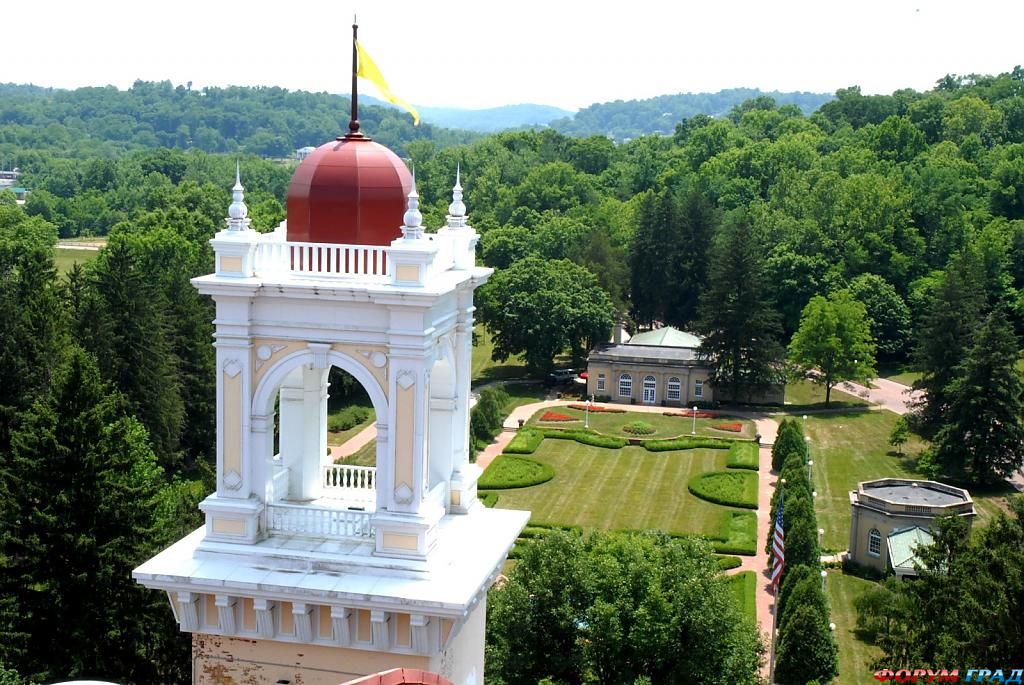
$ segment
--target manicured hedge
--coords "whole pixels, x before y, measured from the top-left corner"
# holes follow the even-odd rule
[[[642,421],[633,421],[622,426],[622,431],[636,436],[650,435],[656,432],[656,428],[652,424]]]
[[[749,622],[756,624],[756,601],[752,601],[756,597],[757,577],[753,571],[745,571],[729,576],[726,580],[734,597],[735,602]]]
[[[573,440],[591,446],[612,449],[618,449],[626,446],[628,443],[628,439],[601,435],[596,433],[583,430],[571,430],[543,429],[543,436],[547,438]]]
[[[329,415],[327,424],[329,432],[341,432],[352,428],[367,421],[370,415],[370,409],[357,405],[351,405],[339,411],[338,413]]]
[[[499,498],[498,492],[488,491],[478,493],[478,498],[485,507],[491,508],[495,507]]]
[[[742,561],[739,557],[732,555],[720,555],[716,557],[716,562],[720,570],[727,570],[737,568],[742,565]]]
[[[643,446],[649,451],[655,452],[701,448],[716,449],[729,449],[734,441],[714,438],[692,436],[661,440],[649,440],[644,442]]]
[[[691,479],[688,484],[688,490],[694,495],[702,499],[721,505],[753,509],[757,509],[757,495],[758,477],[756,473],[744,470],[736,471],[719,471],[700,474]]]
[[[527,428],[522,428],[518,432],[504,449],[503,452],[507,454],[533,454],[542,442],[545,436],[543,432],[538,430]]]
[[[732,511],[723,516],[721,528],[719,535],[712,543],[716,551],[723,554],[737,554],[745,556],[752,556],[756,553],[757,537],[757,518],[755,513],[747,511],[742,512]]]
[[[554,475],[554,470],[550,465],[526,457],[502,454],[498,456],[483,473],[478,482],[478,490],[496,490],[528,487],[546,482],[552,479]]]
[[[757,471],[759,467],[759,446],[754,442],[743,442],[737,441],[730,446],[729,453],[727,457],[726,465],[728,468],[743,469],[748,469],[753,471]]]

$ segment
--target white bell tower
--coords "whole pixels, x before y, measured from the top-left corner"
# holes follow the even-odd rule
[[[415,189],[380,178],[377,161],[392,153],[356,133],[320,147],[298,167],[289,196],[289,223],[300,216],[323,235],[327,221],[362,221],[353,231],[367,232],[367,221],[390,215],[381,208],[380,183],[407,199],[400,236],[385,244],[290,241],[286,223],[269,235],[251,230],[238,171],[226,227],[213,238],[217,271],[192,282],[216,302],[217,412],[217,490],[201,503],[207,524],[140,566],[133,575],[144,586],[166,591],[181,629],[193,633],[194,683],[297,683],[329,685],[398,666],[437,672],[458,684],[482,684],[486,595],[529,513],[484,508],[477,499],[479,468],[469,462],[468,434],[474,289],[486,281],[492,270],[475,266],[477,234],[467,221],[458,171],[447,225],[431,235],[424,232]],[[328,374],[333,365],[349,373],[364,387],[376,411],[376,468],[331,463],[326,447]],[[317,174],[332,173],[346,154],[359,178],[318,188]],[[355,204],[316,214],[355,187]],[[397,221],[384,228],[397,234]]]

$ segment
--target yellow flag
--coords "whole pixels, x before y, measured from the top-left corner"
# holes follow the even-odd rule
[[[414,125],[419,126],[420,120],[418,113],[409,103],[393,94],[377,66],[357,40],[356,45],[358,53],[358,66],[357,75],[375,84],[385,100],[408,111],[414,119]]]

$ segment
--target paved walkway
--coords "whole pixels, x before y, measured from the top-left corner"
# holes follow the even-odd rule
[[[900,415],[908,414],[911,410],[911,405],[920,400],[923,395],[922,391],[914,391],[909,387],[884,378],[873,379],[871,388],[850,381],[839,384],[839,389],[865,399],[874,404]]]

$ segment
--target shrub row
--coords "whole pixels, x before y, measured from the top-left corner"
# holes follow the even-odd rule
[[[643,446],[649,451],[655,452],[692,449],[698,448],[719,449],[729,449],[734,441],[718,438],[691,436],[662,440],[654,440],[644,441]]]
[[[612,449],[618,449],[626,446],[628,443],[627,439],[601,435],[596,433],[584,430],[573,430],[543,429],[543,437],[557,439],[575,440],[580,443],[596,447]]]
[[[498,492],[488,491],[478,493],[478,498],[485,507],[490,508],[495,507],[499,498]]]
[[[348,430],[367,421],[370,416],[370,409],[359,405],[352,405],[342,409],[337,413],[328,416],[327,427],[329,432],[339,432]]]
[[[627,410],[613,407],[607,407],[592,405],[589,408],[589,412],[600,413],[626,413]],[[585,411],[588,409],[587,404],[568,404],[568,408],[580,411]]]
[[[503,451],[507,454],[533,454],[543,441],[545,437],[544,431],[528,428],[524,428],[519,430]]]
[[[485,471],[478,481],[478,490],[492,490],[522,488],[540,484],[551,480],[554,475],[554,470],[550,465],[526,457],[502,454],[498,456]]]
[[[729,453],[727,457],[726,464],[727,468],[742,469],[748,469],[754,471],[759,470],[759,446],[756,442],[735,441],[729,448]]]
[[[742,565],[742,561],[738,556],[730,555],[721,555],[716,557],[716,562],[720,570],[727,570],[737,568]]]
[[[758,475],[749,471],[720,471],[703,473],[691,478],[688,484],[688,490],[696,497],[721,505],[753,509],[757,509],[757,495]]]

